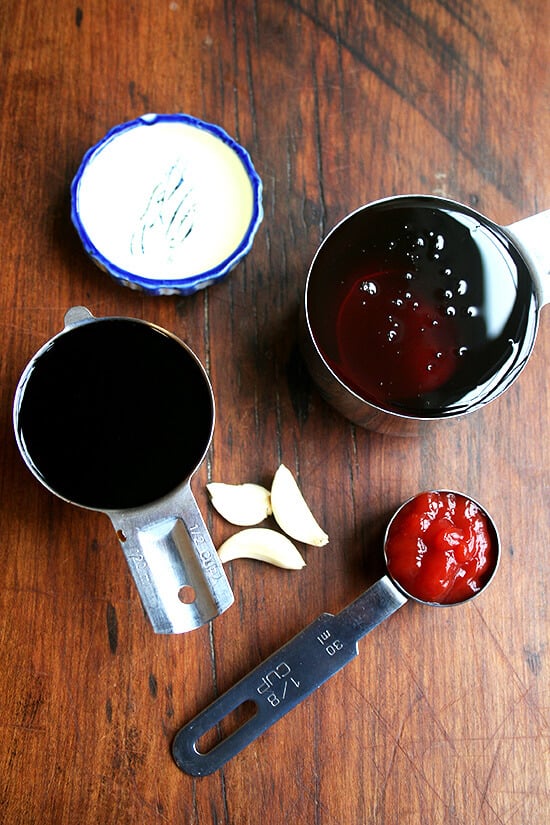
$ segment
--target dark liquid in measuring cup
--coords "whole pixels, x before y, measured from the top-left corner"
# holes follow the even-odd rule
[[[27,379],[18,412],[19,436],[38,474],[50,488],[63,497],[86,507],[109,510],[132,508],[153,502],[174,489],[188,477],[200,462],[209,443],[213,422],[213,408],[209,386],[200,366],[186,348],[168,334],[147,324],[129,319],[100,319],[74,327],[59,336],[38,356]]]
[[[533,345],[537,322],[536,299],[527,267],[504,233],[466,208],[437,208],[429,198],[407,198],[391,205],[381,204],[353,214],[330,235],[318,253],[308,285],[308,312],[314,338],[327,363],[342,381],[364,399],[380,407],[415,416],[456,414],[498,396],[511,383],[525,362]]]

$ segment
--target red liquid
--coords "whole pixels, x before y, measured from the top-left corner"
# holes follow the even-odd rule
[[[307,309],[313,336],[324,359],[337,376],[360,397],[384,409],[420,417],[460,413],[497,396],[515,379],[531,351],[537,327],[537,302],[527,266],[503,233],[466,208],[441,209],[436,199],[410,197],[391,204],[382,203],[354,213],[327,237],[317,256],[308,280]]]
[[[372,276],[367,282],[361,277],[356,281],[343,302],[338,313],[336,331],[340,356],[339,370],[353,388],[374,398],[382,397],[391,402],[418,397],[444,386],[458,367],[459,353],[459,331],[451,318],[445,318],[434,303],[413,296],[400,272],[383,272]]]
[[[428,492],[416,496],[399,511],[390,526],[385,547],[389,572],[407,593],[423,601],[445,604],[461,602],[475,595],[488,580],[494,571],[497,560],[497,539],[490,521],[475,503],[466,497],[454,493]]]

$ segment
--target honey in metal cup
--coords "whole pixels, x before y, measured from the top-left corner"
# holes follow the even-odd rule
[[[199,467],[210,444],[214,423],[214,398],[208,378],[197,357],[182,341],[156,325],[132,318],[96,318],[84,307],[75,307],[65,315],[65,329],[45,344],[29,362],[17,387],[14,404],[14,427],[16,440],[25,463],[41,483],[53,493],[72,504],[106,513],[113,523],[151,624],[157,633],[178,633],[196,628],[216,617],[233,602],[233,594],[189,486],[191,477]]]
[[[540,214],[508,227],[501,227],[464,205],[438,197],[414,195],[389,198],[364,206],[348,216],[331,231],[316,253],[307,278],[302,329],[303,351],[310,373],[327,400],[349,419],[370,429],[404,435],[417,434],[435,421],[456,418],[472,412],[503,394],[524,368],[536,339],[540,307],[550,299],[549,260],[542,243],[550,223],[550,212]]]

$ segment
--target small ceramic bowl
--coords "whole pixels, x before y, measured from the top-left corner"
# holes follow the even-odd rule
[[[115,127],[86,153],[71,186],[71,217],[87,253],[99,267],[125,286],[159,295],[177,294],[187,295],[212,284],[227,275],[250,250],[256,232],[263,218],[261,181],[246,150],[238,144],[220,127],[184,114],[148,114]]]

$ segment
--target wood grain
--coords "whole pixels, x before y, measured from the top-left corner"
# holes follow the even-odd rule
[[[394,439],[354,428],[323,402],[306,375],[297,348],[297,320],[306,272],[318,243],[335,222],[364,202],[393,193],[427,192],[462,200],[505,225],[549,206],[548,0],[392,0],[351,0],[138,2],[4,0],[0,7],[1,76],[0,81],[1,416],[0,669],[0,822],[62,825],[314,823],[318,825],[473,825],[546,825],[550,814],[548,604],[549,469],[548,310],[543,309],[537,345],[522,376],[503,398],[469,419],[417,439]],[[281,460],[296,473],[306,497],[332,538],[327,549],[303,549],[308,566],[297,574],[242,560],[227,567],[237,604],[211,625],[183,636],[159,637],[151,633],[108,518],[58,501],[33,480],[18,455],[12,434],[11,405],[18,376],[33,353],[62,327],[66,308],[82,303],[96,315],[127,315],[157,322],[186,340],[208,367],[219,412],[212,446],[192,485],[217,545],[233,530],[208,508],[206,480],[269,482]],[[156,298],[119,287],[87,260],[69,220],[69,185],[84,152],[114,125],[149,111],[183,111],[221,125],[248,149],[264,182],[264,221],[249,255],[224,282],[188,298]],[[370,584],[380,572],[380,540],[387,517],[400,502],[421,489],[438,486],[464,490],[490,509],[502,532],[503,556],[497,579],[478,602],[445,612],[408,604],[360,644],[360,657],[214,776],[196,780],[178,771],[170,756],[170,742],[181,725],[324,610],[337,612]]]

